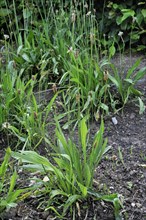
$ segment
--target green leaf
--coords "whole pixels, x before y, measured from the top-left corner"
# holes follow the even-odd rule
[[[114,56],[116,51],[116,49],[114,45],[113,45],[109,48],[110,56],[110,57]]]
[[[129,17],[133,17],[135,15],[135,11],[131,9],[123,9],[121,10],[123,14],[121,21],[122,22],[128,18]]]
[[[27,190],[29,189],[19,189],[17,190],[16,190],[10,193],[6,199],[7,203],[7,206],[10,202],[11,203],[17,200],[17,199],[20,195],[21,194]]]
[[[68,198],[68,195],[63,191],[58,189],[56,190],[52,190],[50,193],[50,199],[51,199],[59,195],[67,196]]]
[[[23,18],[26,19],[27,19],[31,16],[32,12],[32,11],[27,8],[24,8],[23,11]]]
[[[24,161],[22,162],[26,162],[28,163],[41,165],[45,167],[45,169],[52,171],[54,171],[53,166],[48,160],[48,159],[42,156],[41,156],[35,152],[33,151],[22,151],[21,153],[17,152],[12,152],[12,156],[17,159]]]
[[[114,77],[109,74],[108,76],[111,81],[115,84],[118,89],[119,87],[120,86],[118,82]]]
[[[49,112],[50,112],[54,102],[56,99],[56,98],[60,92],[57,92],[49,102],[49,103],[44,110],[45,113],[46,111],[46,114],[44,120],[45,122],[48,117]]]
[[[9,190],[8,195],[10,195],[10,192],[11,194],[14,189],[16,182],[18,176],[16,171],[15,170],[11,178],[10,182],[10,186]]]
[[[134,78],[134,82],[136,82],[142,78],[146,75],[146,67],[141,68],[138,72],[137,72],[135,77]]]
[[[133,84],[133,80],[131,79],[124,79],[124,81],[129,82],[127,83]]]
[[[144,103],[140,97],[138,97],[139,102],[139,106],[140,110],[139,108],[139,114],[143,114],[145,110],[145,106]]]
[[[76,121],[76,119],[72,119],[74,120],[71,120],[64,124],[62,128],[65,130],[69,128],[70,125]]]
[[[146,18],[146,9],[142,9],[141,11],[144,18]]]
[[[132,87],[130,87],[130,93],[131,93],[137,96],[141,96],[142,94],[139,90],[135,89],[132,85]]]
[[[87,137],[87,132],[88,132],[85,119],[84,117],[81,121],[80,126],[81,140],[82,147],[83,153],[84,163],[86,163],[86,155],[87,157],[86,152],[86,143],[87,139],[86,141]]]
[[[126,79],[129,79],[131,75],[138,66],[140,65],[141,59],[138,59],[134,64],[128,71],[126,77]]]
[[[122,22],[122,17],[121,16],[117,16],[116,21],[117,25],[120,25]]]
[[[100,107],[106,111],[106,114],[110,113],[109,112],[109,108],[106,104],[102,103],[101,102]]]
[[[0,167],[0,177],[3,179],[5,175],[8,165],[9,160],[11,155],[11,149],[8,147],[6,150],[6,155],[5,153],[4,159]]]
[[[26,61],[30,63],[32,63],[32,62],[29,56],[25,53],[23,53],[22,56],[22,58]]]
[[[114,2],[113,7],[115,9],[119,8],[118,7],[118,4],[115,4]]]
[[[74,194],[76,195],[71,195],[65,203],[63,213],[66,213],[67,209],[75,202],[81,198],[83,197],[79,195]]]
[[[84,166],[84,172],[85,184],[88,188],[89,187],[92,179],[93,178],[92,173],[91,175],[92,170],[90,170],[90,168],[88,164],[86,163]]]
[[[118,194],[114,193],[116,194],[104,195],[100,194],[92,190],[88,190],[88,194],[93,196],[98,199],[101,199],[108,202],[114,202],[114,200],[118,198]]]
[[[111,146],[107,146],[103,152],[103,156],[106,152],[107,154],[107,150],[108,151],[113,147]]]
[[[82,86],[82,84],[78,78],[71,78],[70,81],[73,82],[74,82],[79,85]]]
[[[80,189],[84,198],[85,197],[87,196],[87,187],[82,184],[78,182],[77,182]]]
[[[25,142],[27,139],[21,135],[23,135],[24,134],[20,133],[19,129],[15,128],[17,127],[11,126],[8,128],[14,133],[12,134],[16,134],[15,135],[21,142]]]
[[[58,141],[59,153],[67,153],[69,156],[69,151],[67,142],[63,133],[60,128],[59,126],[57,130],[56,128],[56,135],[58,139]]]
[[[0,8],[0,17],[4,17],[11,14],[13,12],[9,9],[5,8]]]
[[[95,166],[97,166],[101,159],[103,154],[105,151],[105,149],[107,144],[107,140],[106,138],[103,144],[103,140],[104,124],[102,119],[99,131],[96,133],[92,146],[92,150],[89,156],[89,161],[90,169],[93,170],[94,170]]]
[[[122,205],[118,197],[116,198],[115,198],[113,202],[114,208],[115,220],[122,220],[123,219],[120,213],[120,209],[122,206]]]
[[[88,95],[87,100],[82,111],[82,112],[86,110],[89,106],[90,104],[92,99],[90,95]]]
[[[64,219],[63,215],[60,215],[58,211],[57,213],[57,210],[52,206],[48,206],[50,207],[46,207],[45,210],[45,211],[50,210],[51,210],[56,213],[56,214],[60,219]]]
[[[23,47],[23,45],[20,45],[17,50],[17,55],[19,55]]]

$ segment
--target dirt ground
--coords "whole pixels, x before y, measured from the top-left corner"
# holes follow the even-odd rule
[[[117,119],[117,123],[115,126],[112,121],[112,116],[105,119],[105,132],[104,136],[108,138],[108,143],[111,147],[111,149],[104,157],[95,172],[94,186],[97,192],[103,190],[108,193],[119,193],[123,203],[123,207],[121,210],[122,220],[146,220],[146,113],[140,115],[138,107],[137,107],[132,104],[128,104],[123,111],[113,116]],[[16,207],[4,213],[1,217],[1,219],[10,220],[20,220],[24,219],[35,220],[49,220],[58,219],[50,211],[44,212],[37,208],[38,202],[34,198],[30,198],[21,203]],[[79,202],[79,203],[81,213],[80,218],[77,213],[75,220],[114,220],[114,212],[111,204],[101,201],[97,201],[93,199],[89,199],[86,201]],[[92,137],[99,128],[99,123],[95,121],[90,126],[90,133]],[[144,78],[138,85],[139,86],[145,95],[146,93],[146,82]],[[3,153],[5,145],[4,138],[0,138],[0,158]],[[73,220],[68,214],[65,219]],[[133,57],[133,61],[137,59],[137,57]],[[129,63],[126,57],[125,62]],[[143,66],[146,64],[144,59]],[[146,104],[146,99],[143,98],[143,99]]]

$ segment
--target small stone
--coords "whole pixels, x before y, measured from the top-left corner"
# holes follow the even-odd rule
[[[142,204],[138,203],[136,203],[136,205],[138,208],[142,207]]]
[[[115,118],[117,117],[112,117],[112,121],[114,125],[117,125],[118,123],[117,119]]]
[[[136,204],[135,203],[131,203],[131,206],[134,207],[135,207]]]
[[[105,204],[104,201],[101,201],[101,204],[104,208]]]
[[[131,172],[130,170],[130,175],[132,175],[136,174],[136,170],[132,170]]]
[[[48,176],[46,176],[43,178],[43,182],[48,182],[49,180]]]

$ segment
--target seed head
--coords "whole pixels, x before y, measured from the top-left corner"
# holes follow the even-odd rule
[[[86,14],[87,18],[91,13],[91,11],[90,11]]]
[[[70,47],[67,52],[68,53],[72,52],[74,50],[72,49],[74,48]]]
[[[74,13],[73,11],[71,18],[72,23],[75,23],[76,17],[75,11]]]
[[[80,93],[76,94],[76,102],[79,103],[80,101],[80,94],[78,94]]]
[[[4,38],[5,40],[9,39],[9,35],[5,34],[4,33]]]
[[[34,117],[36,120],[38,116],[36,112],[34,112]]]
[[[95,41],[95,34],[91,33],[90,34],[90,39],[92,45]]]
[[[52,89],[55,94],[57,91],[57,87],[55,83],[52,85]]]
[[[122,31],[119,31],[118,36],[121,37],[122,37],[123,33]]]
[[[108,80],[108,76],[109,74],[107,70],[105,70],[104,73],[104,80],[107,81]]]

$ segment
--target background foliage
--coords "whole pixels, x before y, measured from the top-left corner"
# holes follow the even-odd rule
[[[134,0],[121,1],[117,0],[113,1],[102,0],[96,1],[86,1],[84,0],[80,1],[56,0],[48,1],[44,0],[38,1],[13,0],[9,1],[5,0],[0,1],[0,21],[1,37],[3,37],[4,29],[6,33],[10,33],[14,37],[16,31],[18,31],[18,26],[20,31],[25,33],[27,27],[31,25],[32,29],[39,26],[41,30],[41,24],[40,22],[42,18],[47,19],[49,24],[49,13],[51,16],[52,10],[61,10],[64,8],[67,12],[71,8],[76,8],[84,13],[90,10],[96,10],[96,17],[98,24],[100,36],[102,40],[101,43],[105,48],[108,44],[112,44],[113,40],[117,42],[117,47],[122,44],[120,36],[118,34],[119,32],[123,32],[123,39],[127,46],[129,46],[129,43],[132,44],[133,49],[136,45],[137,50],[145,50],[146,38],[145,40],[146,28],[146,2],[141,0],[134,1]]]

